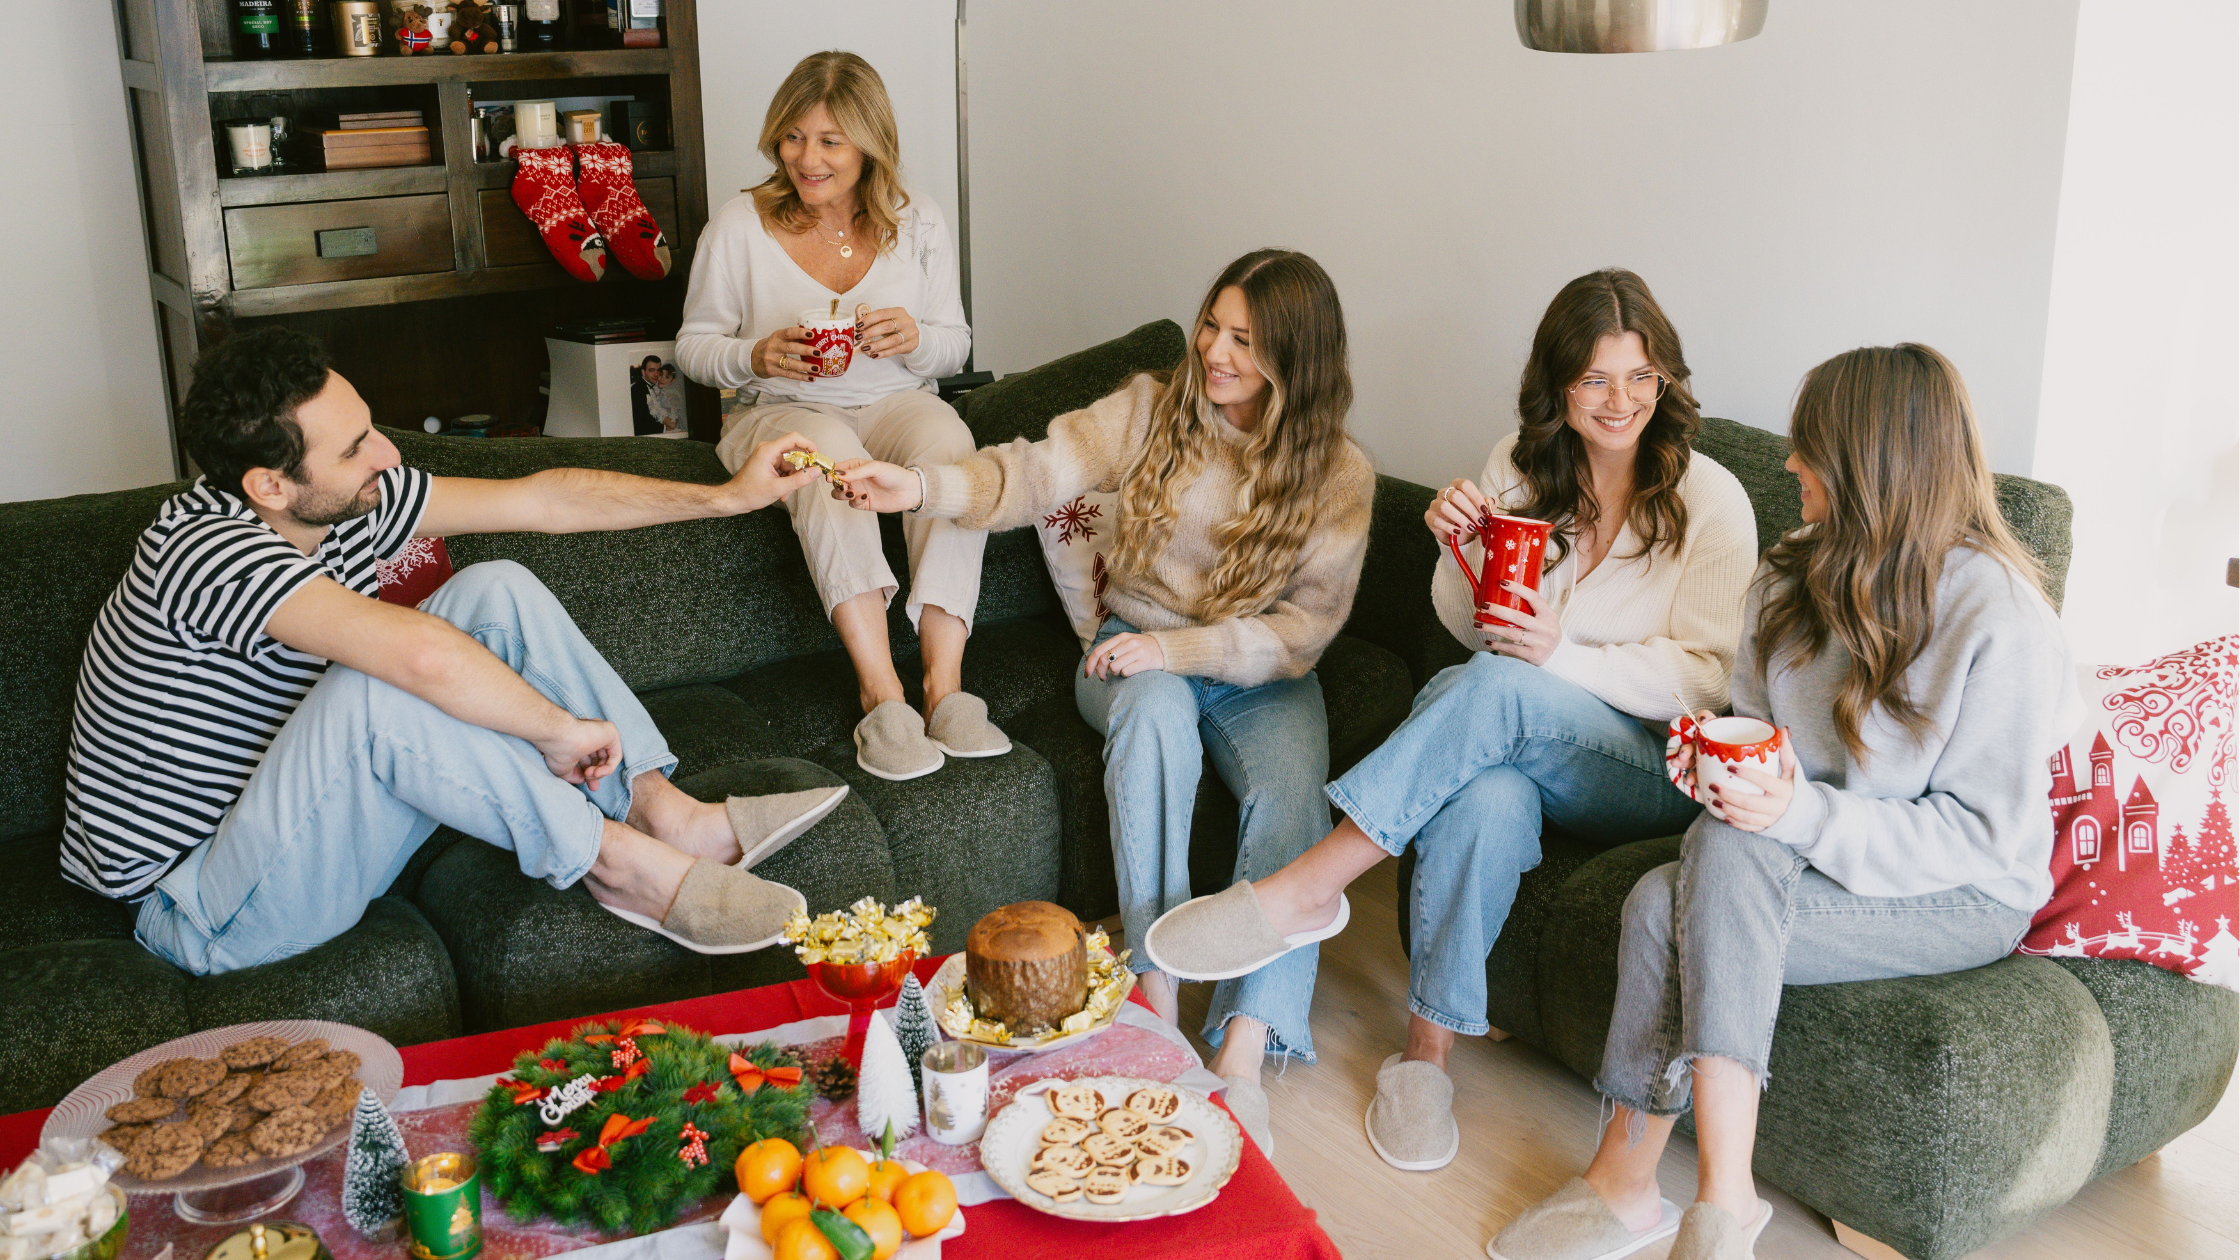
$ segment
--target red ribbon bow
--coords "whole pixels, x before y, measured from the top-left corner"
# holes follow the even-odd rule
[[[666,1028],[658,1022],[650,1020],[642,1020],[622,1030],[619,1035],[623,1037],[631,1037],[666,1034]]]
[[[505,1077],[500,1077],[494,1082],[496,1086],[510,1090],[513,1095],[513,1104],[522,1105],[539,1100],[545,1091],[537,1087]]]
[[[579,1135],[572,1129],[548,1130],[536,1139],[535,1144],[540,1152],[551,1153],[556,1151]]]
[[[654,1124],[655,1117],[648,1117],[634,1121],[619,1112],[607,1117],[595,1145],[579,1153],[571,1163],[580,1171],[594,1175],[612,1165],[612,1159],[607,1149],[621,1141],[644,1132]]]
[[[703,1104],[714,1100],[718,1091],[718,1086],[712,1083],[702,1082],[687,1089],[683,1095],[683,1100],[690,1104]]]
[[[538,1060],[538,1066],[544,1070],[556,1072],[565,1070],[567,1064],[565,1060],[553,1058],[543,1058]]]
[[[775,1067],[767,1069],[759,1068],[738,1053],[731,1053],[727,1066],[743,1094],[751,1095],[767,1081],[786,1086],[798,1085],[804,1076],[800,1067]]]

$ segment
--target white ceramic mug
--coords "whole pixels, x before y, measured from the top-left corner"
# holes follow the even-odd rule
[[[1709,805],[1708,788],[1718,786],[1735,795],[1762,795],[1765,791],[1741,776],[1739,769],[1746,765],[1778,777],[1782,734],[1779,729],[1759,719],[1734,716],[1713,718],[1700,723],[1685,714],[1671,723],[1666,755],[1669,778],[1695,800]],[[1694,748],[1692,783],[1679,764],[1679,748],[1686,743]]]

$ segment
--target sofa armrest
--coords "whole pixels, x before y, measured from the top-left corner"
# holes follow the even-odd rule
[[[1421,522],[1435,492],[1430,488],[1381,474],[1377,480],[1367,558],[1351,615],[1343,632],[1385,648],[1406,663],[1415,687],[1420,688],[1439,670],[1467,659],[1468,653],[1442,625],[1431,602],[1430,585],[1442,552]]]

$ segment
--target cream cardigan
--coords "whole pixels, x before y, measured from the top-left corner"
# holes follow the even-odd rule
[[[1758,558],[1755,522],[1748,496],[1732,473],[1700,452],[1693,454],[1679,487],[1690,520],[1676,552],[1662,549],[1652,557],[1634,556],[1640,544],[1630,525],[1622,528],[1605,559],[1582,582],[1576,579],[1578,559],[1575,551],[1543,578],[1540,588],[1561,620],[1563,641],[1543,667],[1635,718],[1663,724],[1683,711],[1724,710],[1729,702],[1729,679],[1739,642],[1745,595]],[[1469,648],[1481,651],[1473,627],[1473,599],[1457,565],[1444,548],[1432,586],[1432,600],[1444,626]],[[1512,461],[1515,434],[1496,445],[1477,485],[1492,500],[1514,509],[1523,499],[1521,478]],[[1463,548],[1475,565],[1483,556],[1473,541]]]

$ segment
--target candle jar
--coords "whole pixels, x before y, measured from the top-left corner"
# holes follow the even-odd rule
[[[476,1156],[466,1152],[439,1152],[411,1162],[401,1173],[409,1240],[408,1252],[416,1260],[468,1260],[480,1251],[483,1241],[480,1228],[480,1181]]]
[[[562,143],[558,130],[556,103],[549,100],[519,101],[514,108],[514,121],[517,147],[534,149],[554,147]]]
[[[976,1044],[958,1041],[943,1041],[928,1047],[921,1057],[925,1124],[928,1135],[946,1145],[963,1145],[980,1139],[986,1127],[989,1085],[989,1063],[986,1051]]]
[[[225,123],[230,159],[230,173],[235,176],[271,173],[274,167],[272,124],[267,120],[236,120]]]

